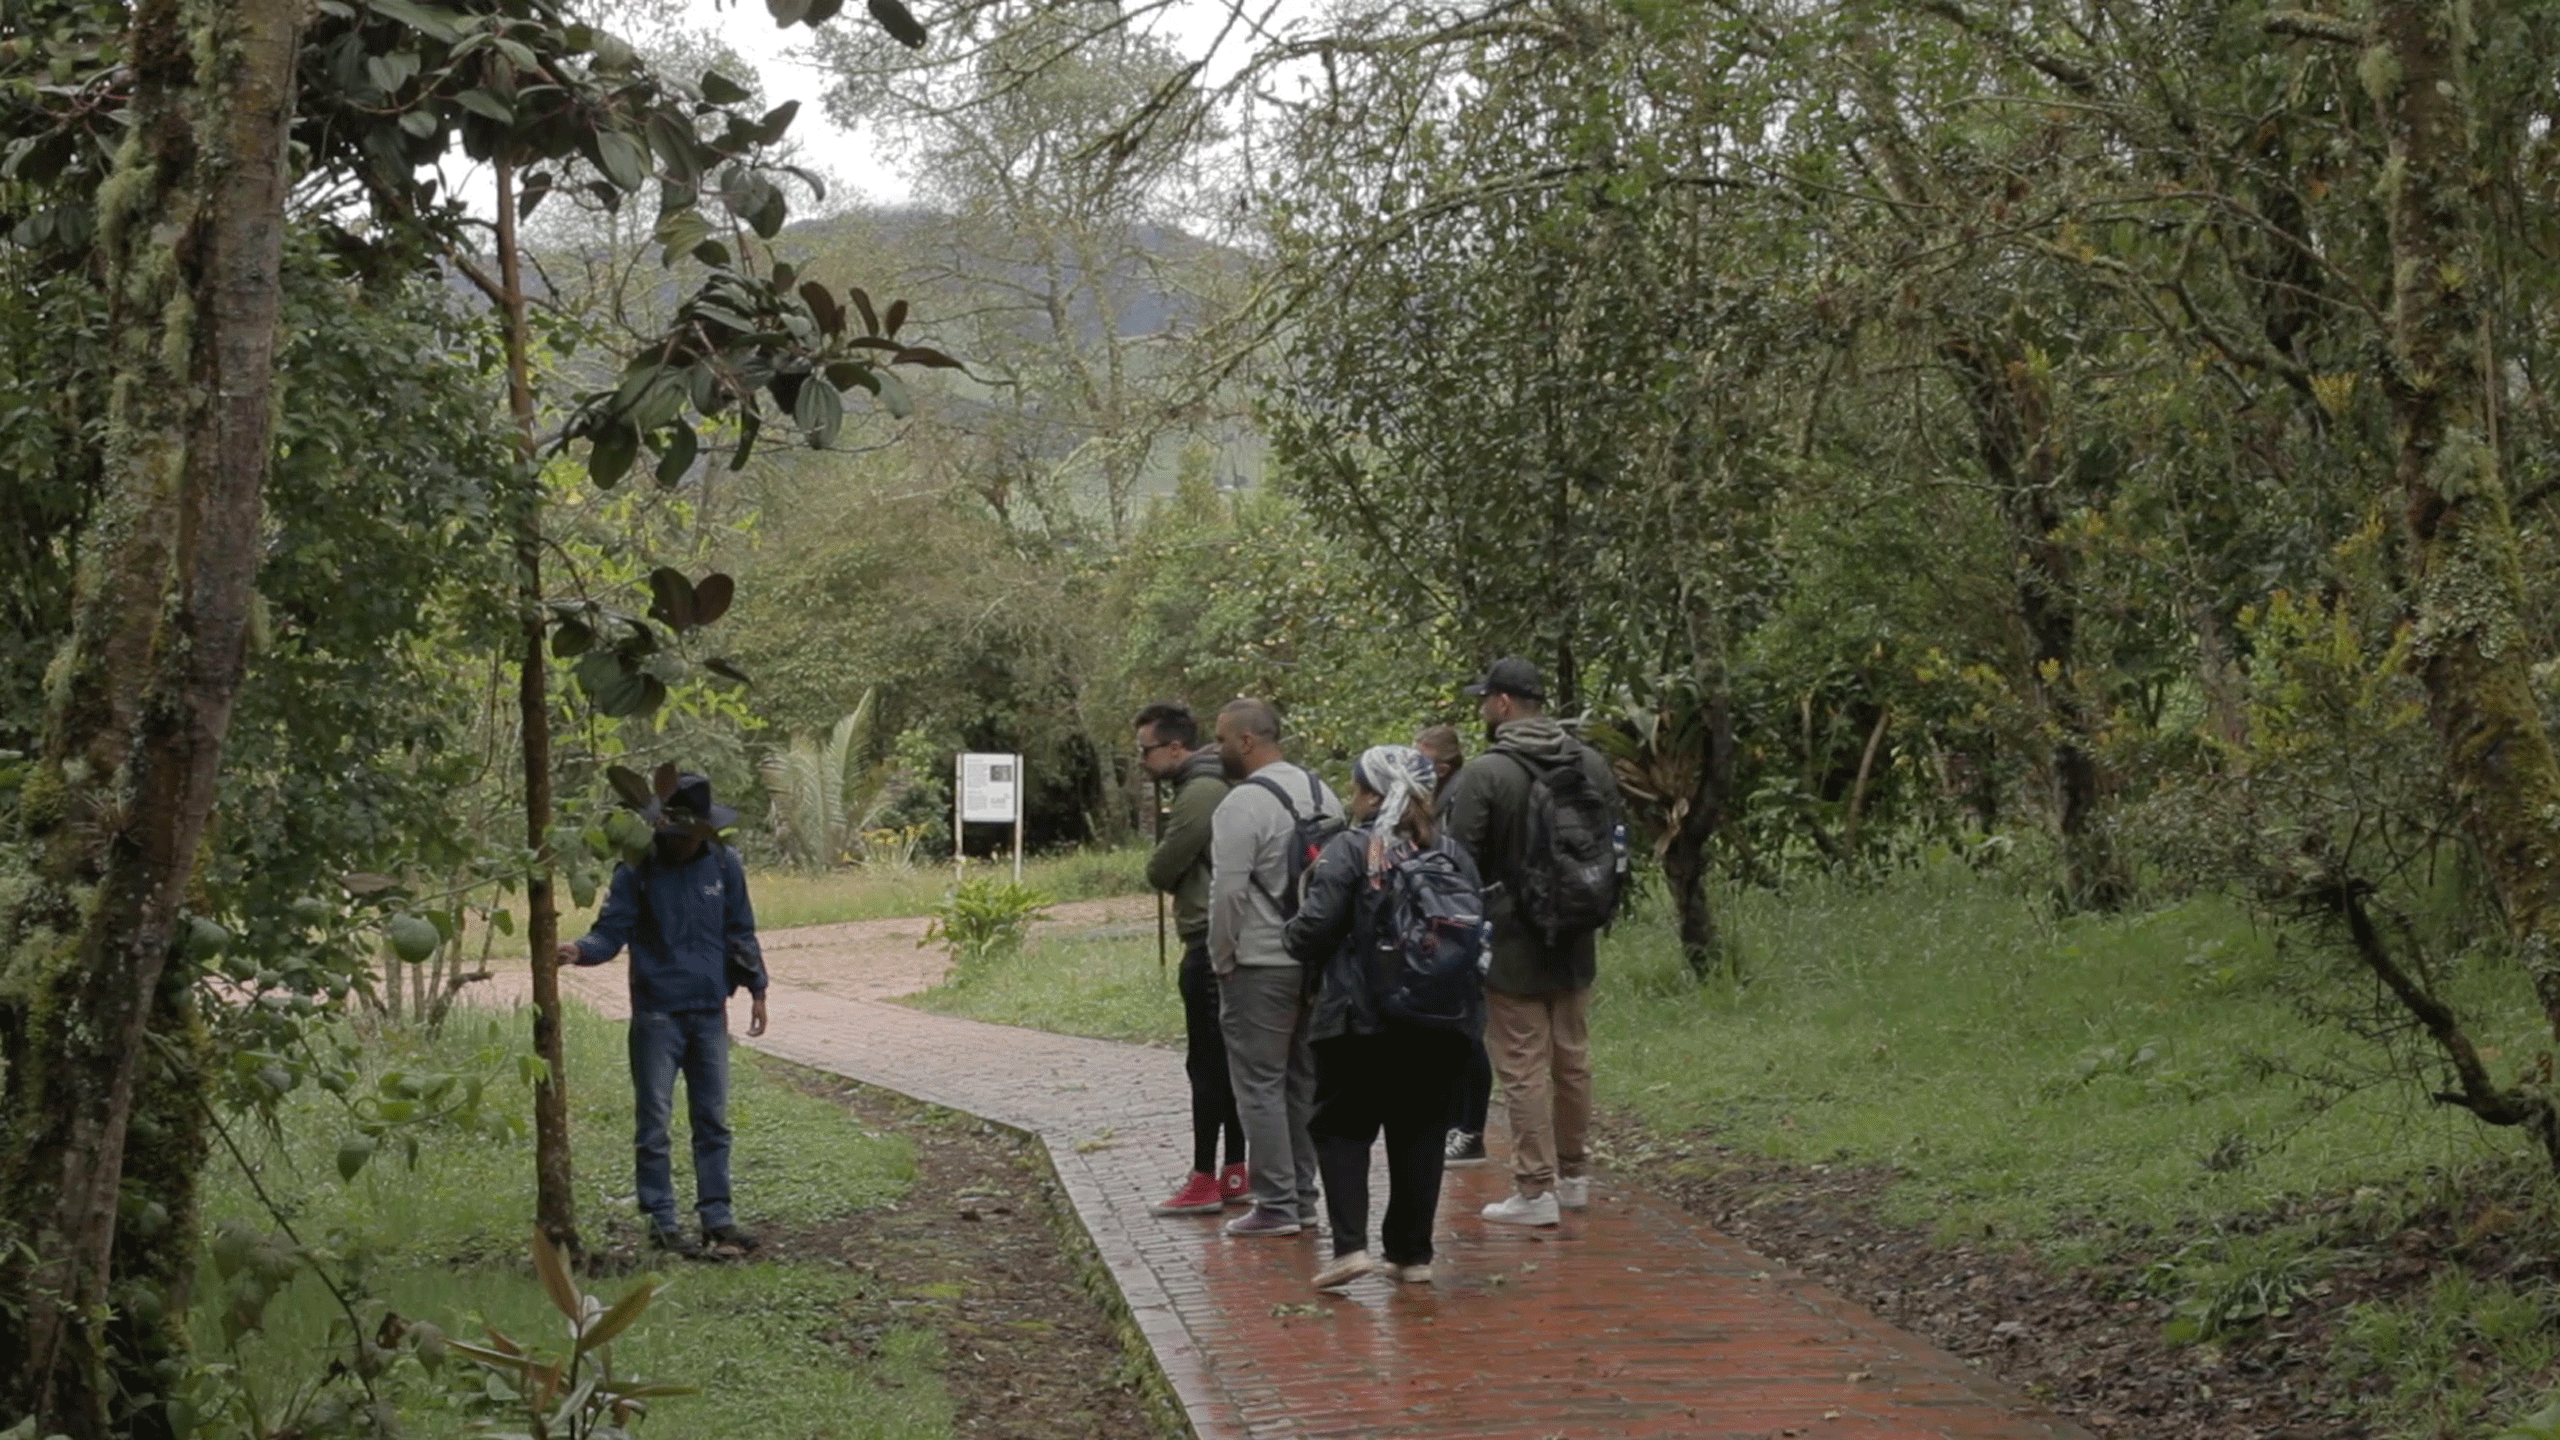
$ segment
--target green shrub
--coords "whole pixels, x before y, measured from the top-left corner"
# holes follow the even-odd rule
[[[1055,903],[1049,893],[992,877],[963,881],[934,908],[932,921],[919,945],[939,945],[946,949],[964,977],[993,960],[1020,952],[1033,924]]]

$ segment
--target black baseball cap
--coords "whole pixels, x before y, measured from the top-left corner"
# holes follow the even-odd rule
[[[1509,693],[1543,704],[1546,700],[1542,674],[1534,664],[1516,655],[1499,659],[1490,666],[1481,681],[1463,688],[1467,695],[1479,697],[1492,693]]]

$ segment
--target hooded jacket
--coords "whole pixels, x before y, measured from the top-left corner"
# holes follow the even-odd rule
[[[1212,818],[1230,788],[1217,750],[1210,748],[1193,752],[1173,777],[1174,794],[1159,837],[1149,857],[1146,874],[1150,887],[1171,895],[1177,932],[1187,944],[1204,938],[1207,932],[1211,873]]]
[[[1591,932],[1566,935],[1553,946],[1519,919],[1515,897],[1526,853],[1529,794],[1535,771],[1562,763],[1580,764],[1600,794],[1609,797],[1613,817],[1619,811],[1617,782],[1603,756],[1571,736],[1555,718],[1541,715],[1511,720],[1499,728],[1492,748],[1469,762],[1453,777],[1439,807],[1444,832],[1476,857],[1486,881],[1486,910],[1493,929],[1493,956],[1487,986],[1512,995],[1538,995],[1589,987],[1596,974],[1596,936]]]
[[[1392,892],[1381,877],[1375,884],[1367,871],[1367,848],[1372,829],[1364,825],[1333,837],[1309,871],[1299,910],[1284,929],[1284,943],[1292,959],[1321,971],[1320,987],[1309,1022],[1311,1043],[1344,1035],[1378,1035],[1394,1023],[1383,1011],[1384,998],[1400,977],[1403,962],[1392,938]],[[1482,883],[1472,858],[1445,836],[1435,836],[1432,849],[1448,854],[1459,872],[1472,884]],[[1409,842],[1399,841],[1387,851],[1391,861],[1413,852]],[[1470,1024],[1481,1034],[1483,1019],[1479,998]]]

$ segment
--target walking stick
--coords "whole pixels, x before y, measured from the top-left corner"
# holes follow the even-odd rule
[[[1167,970],[1167,895],[1160,889],[1157,894],[1157,930],[1160,976]],[[1160,845],[1166,816],[1162,781],[1154,781],[1152,787],[1155,803],[1153,840]]]

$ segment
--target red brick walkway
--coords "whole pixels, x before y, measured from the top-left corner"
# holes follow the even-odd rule
[[[1451,1171],[1439,1219],[1437,1285],[1404,1287],[1374,1276],[1337,1295],[1318,1295],[1305,1282],[1328,1252],[1320,1238],[1232,1241],[1209,1219],[1154,1220],[1144,1207],[1180,1182],[1189,1152],[1180,1057],[1175,1052],[960,1021],[883,1003],[932,980],[936,966],[913,943],[921,922],[870,922],[769,935],[773,1027],[757,1046],[777,1056],[1036,1133],[1202,1440],[1248,1437],[1462,1437],[1579,1440],[1642,1436],[2009,1440],[2087,1436],[1945,1355],[1702,1227],[1639,1187],[1600,1177],[1590,1210],[1547,1232],[1485,1226],[1475,1211],[1507,1188],[1499,1166]],[[612,1014],[622,1007],[619,968],[577,974],[577,989]],[[1089,925],[1114,916],[1108,903],[1066,908],[1061,920]],[[1384,1204],[1383,1173],[1373,1179],[1373,1204]]]

